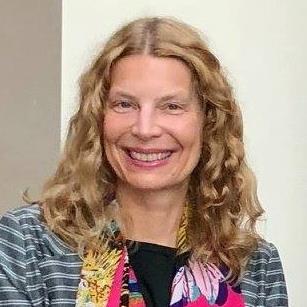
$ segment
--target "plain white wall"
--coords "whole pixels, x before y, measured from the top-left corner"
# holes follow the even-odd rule
[[[148,15],[165,15],[174,16],[201,29],[209,40],[209,44],[226,68],[243,111],[245,126],[245,137],[249,161],[257,176],[260,199],[266,211],[267,221],[261,228],[268,240],[274,242],[279,249],[286,275],[291,306],[296,307],[304,306],[307,245],[304,221],[307,217],[305,196],[307,183],[307,139],[306,135],[307,107],[305,74],[307,67],[305,56],[307,48],[306,23],[307,1],[260,0],[256,1],[237,0],[211,1],[198,0],[182,1],[141,1],[64,0],[63,5],[62,82],[62,141],[66,135],[67,122],[75,107],[78,93],[77,84],[79,76],[107,37],[123,23],[137,17]]]

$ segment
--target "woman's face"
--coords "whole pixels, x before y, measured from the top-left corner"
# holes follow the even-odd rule
[[[119,60],[112,69],[111,87],[106,105],[104,124],[104,145],[107,158],[122,184],[142,190],[154,190],[167,189],[187,184],[191,173],[198,163],[201,150],[203,115],[198,99],[194,95],[191,84],[191,73],[188,67],[182,62],[173,58],[162,58],[145,55],[132,55]]]

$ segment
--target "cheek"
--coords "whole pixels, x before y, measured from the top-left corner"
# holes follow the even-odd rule
[[[107,160],[111,166],[111,167],[115,173],[119,173],[116,171],[119,169],[116,147],[115,147],[121,134],[119,130],[120,126],[115,117],[113,120],[113,116],[107,115],[106,115],[104,119],[103,128],[103,138],[104,150],[106,157]]]
[[[199,119],[195,119],[186,123],[180,130],[178,135],[182,137],[180,138],[184,141],[184,145],[188,148],[194,151],[200,151],[200,148],[202,145],[203,138],[202,133],[202,123]]]
[[[103,126],[104,136],[103,134],[105,144],[108,145],[108,143],[114,143],[118,139],[121,134],[122,128],[122,122],[123,121],[119,120],[118,116],[114,116],[110,114],[107,114],[105,117]]]

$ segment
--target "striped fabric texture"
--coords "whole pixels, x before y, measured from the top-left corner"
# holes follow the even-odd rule
[[[75,306],[77,290],[79,285],[82,262],[77,253],[73,251],[44,225],[40,221],[40,209],[38,205],[29,205],[8,212],[0,219],[0,306]],[[245,301],[245,307],[284,307],[288,306],[286,286],[282,267],[278,251],[272,243],[262,242],[253,254],[250,260],[240,285]]]

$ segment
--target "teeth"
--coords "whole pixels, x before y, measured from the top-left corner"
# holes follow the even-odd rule
[[[129,153],[132,158],[138,160],[148,162],[150,162],[158,160],[162,160],[170,156],[171,154],[171,152],[156,153],[152,153],[148,154],[131,151]]]

